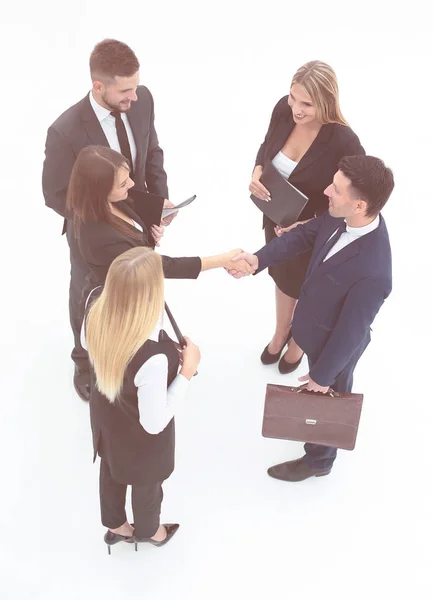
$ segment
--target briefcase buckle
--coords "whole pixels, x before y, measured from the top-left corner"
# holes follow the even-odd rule
[[[309,425],[313,425],[317,424],[317,420],[313,419],[307,419],[306,418],[305,423]]]

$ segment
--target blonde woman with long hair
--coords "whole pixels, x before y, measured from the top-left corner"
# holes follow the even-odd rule
[[[174,416],[182,403],[200,359],[199,348],[186,337],[186,347],[181,351],[163,330],[164,299],[164,276],[161,256],[149,248],[138,247],[129,250],[116,258],[110,266],[105,283],[91,292],[88,299],[83,331],[83,344],[87,346],[91,367],[92,382],[90,397],[90,412],[95,456],[100,455],[100,499],[102,524],[108,528],[104,538],[110,554],[112,545],[122,541],[138,543],[146,542],[159,546],[166,544],[178,529],[178,524],[160,524],[160,511],[163,494],[162,484],[174,470]],[[133,525],[127,521],[125,509],[125,497],[128,484],[132,486]]]
[[[309,200],[299,218],[298,222],[284,230],[265,216],[263,222],[267,243],[293,228],[328,210],[328,199],[323,192],[332,182],[341,158],[345,156],[366,154],[358,138],[344,118],[340,109],[338,83],[333,69],[325,63],[316,60],[307,63],[298,69],[291,82],[290,93],[282,98],[274,108],[266,137],[258,152],[249,191],[263,201],[272,201],[269,193],[260,180],[264,165],[269,162],[294,186],[307,196]],[[269,268],[269,273],[276,285],[276,323],[274,335],[260,357],[264,365],[279,362],[280,373],[290,373],[298,367],[304,354],[291,336],[291,322],[312,253],[308,252],[282,262]],[[281,353],[288,342],[288,349],[280,360]]]

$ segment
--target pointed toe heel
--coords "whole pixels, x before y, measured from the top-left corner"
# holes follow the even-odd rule
[[[111,546],[112,546],[120,542],[123,542],[130,543],[133,541],[133,537],[124,536],[117,534],[114,533],[109,530],[108,529],[104,536],[104,542],[106,543],[108,551],[108,554],[111,555]]]
[[[164,524],[166,531],[166,537],[161,541],[156,541],[151,538],[134,538],[135,542],[135,545],[136,551],[139,543],[149,543],[153,545],[158,547],[166,545],[173,537],[179,528],[179,524]]]

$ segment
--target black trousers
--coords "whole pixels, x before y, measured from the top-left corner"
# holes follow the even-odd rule
[[[132,506],[134,521],[134,533],[137,538],[151,538],[157,531],[160,524],[160,513],[163,496],[162,482],[142,485],[132,484]],[[127,521],[125,507],[127,485],[118,483],[112,478],[108,464],[101,458],[100,467],[100,495],[101,517],[102,524],[109,529],[117,529]]]
[[[322,470],[328,470],[332,467],[337,455],[337,448],[315,444],[307,443],[304,446],[306,463],[312,468]],[[369,335],[368,340],[359,347],[352,357],[350,361],[334,382],[330,387],[337,392],[351,392],[353,384],[353,376],[356,365],[359,359],[363,353],[369,341]],[[309,368],[311,369],[313,365],[309,358]]]
[[[82,346],[80,341],[81,329],[84,317],[85,305],[85,300],[83,291],[89,271],[81,255],[78,244],[73,232],[73,223],[69,220],[68,222],[66,235],[70,249],[71,273],[69,296],[69,308],[70,322],[74,339],[74,347],[72,351],[71,356],[76,366],[80,372],[81,379],[80,383],[87,383],[89,378],[89,366],[88,353]]]

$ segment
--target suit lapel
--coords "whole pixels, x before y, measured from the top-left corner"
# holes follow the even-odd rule
[[[316,267],[315,273],[319,274],[323,274],[335,268],[344,262],[350,259],[359,254],[360,250],[360,242],[362,238],[361,238],[352,242],[339,251],[330,258]]]
[[[149,236],[147,228],[141,218],[128,203],[126,200],[121,202],[122,209],[129,217],[135,221],[142,227],[143,231],[143,236],[144,244],[147,246],[153,247],[149,242]]]
[[[82,100],[81,118],[83,122],[84,129],[85,129],[92,145],[100,145],[109,147],[108,141],[103,131],[99,121],[90,103],[89,97],[87,96]]]
[[[143,227],[145,227],[144,223],[140,217],[128,203],[128,201],[122,201],[119,203],[124,211],[130,218],[134,220]]]
[[[324,262],[321,262],[310,274],[307,279],[311,276],[319,275],[327,273],[346,261],[358,255],[362,250],[374,244],[378,237],[382,237],[385,232],[386,235],[386,226],[381,215],[379,227],[355,240],[346,246]],[[326,239],[327,241],[334,230],[335,232],[335,226],[332,226],[328,236],[326,232]]]
[[[288,111],[286,118],[282,120],[277,124],[275,132],[271,139],[272,140],[269,146],[267,153],[267,160],[272,161],[276,154],[281,150],[294,127],[294,122],[290,112]]]
[[[307,151],[293,171],[289,178],[289,181],[298,174],[310,166],[315,162],[320,159],[323,154],[329,149],[330,140],[333,134],[334,130],[333,124],[324,124],[321,128],[317,136]]]
[[[143,157],[144,149],[143,144],[145,139],[146,129],[146,123],[143,117],[140,105],[140,97],[137,101],[132,103],[130,110],[126,114],[133,133],[137,151],[136,162],[135,161],[136,167],[135,172],[137,175],[137,170],[142,163],[143,165]]]

